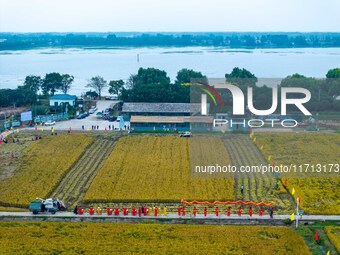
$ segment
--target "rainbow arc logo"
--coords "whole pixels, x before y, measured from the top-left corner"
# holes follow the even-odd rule
[[[204,91],[210,97],[216,106],[217,106],[217,101],[215,100],[217,99],[219,103],[220,106],[222,106],[223,102],[220,95],[213,86],[207,84],[199,83],[195,83],[195,85],[199,86],[203,92]],[[216,99],[214,98],[216,97]]]

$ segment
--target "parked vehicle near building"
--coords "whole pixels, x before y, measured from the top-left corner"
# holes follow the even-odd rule
[[[56,124],[56,122],[51,120],[46,122],[43,124],[46,126],[52,126]]]

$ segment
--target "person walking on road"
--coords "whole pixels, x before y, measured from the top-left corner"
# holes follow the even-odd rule
[[[79,214],[78,213],[78,206],[76,205],[73,212],[74,212],[75,215]]]
[[[274,210],[272,206],[269,211],[270,217],[270,218],[274,218],[273,217]]]

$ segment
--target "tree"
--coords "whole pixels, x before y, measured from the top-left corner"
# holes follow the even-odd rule
[[[28,75],[30,76],[26,76],[23,87],[28,90],[33,92],[36,96],[43,82],[40,76]]]
[[[108,90],[110,94],[115,94],[119,96],[121,91],[125,84],[123,80],[113,80],[109,82],[109,90]]]
[[[340,68],[336,68],[329,70],[326,75],[326,78],[340,78]]]
[[[179,103],[190,103],[190,86],[184,86],[173,84],[146,84],[144,85],[140,85],[128,90],[124,88],[121,93],[120,99],[126,102],[156,102]]]
[[[98,93],[94,91],[89,90],[91,91],[87,91],[85,94],[85,96],[90,97],[94,99],[98,97]]]
[[[41,87],[44,95],[48,95],[49,94],[54,95],[56,91],[62,87],[62,82],[63,78],[61,74],[54,72],[52,73],[50,73],[46,74]]]
[[[100,99],[101,97],[101,93],[103,89],[107,87],[107,81],[105,81],[103,77],[99,76],[95,76],[90,79],[88,84],[85,86],[87,87],[95,89],[99,96]]]
[[[19,107],[32,105],[35,101],[36,100],[36,96],[33,91],[29,90],[23,86],[21,86],[16,89],[0,89],[0,107],[6,107],[10,106],[14,104]]]
[[[295,74],[288,76],[281,81],[280,86],[283,87],[295,87],[304,88],[310,91],[311,95],[311,100],[304,105],[311,111],[330,110],[332,102],[332,97],[329,96],[327,92],[327,88],[325,80],[312,78],[313,77],[306,77],[302,75],[298,74]],[[299,93],[290,93],[289,96],[296,98],[303,96]],[[289,110],[296,110],[296,107],[290,105],[286,108]]]
[[[328,94],[332,97],[337,101],[340,101],[335,99],[340,95],[340,68],[336,68],[328,71],[326,75],[326,82],[327,90]],[[337,104],[340,102],[336,102]]]
[[[67,94],[68,90],[70,89],[72,82],[73,84],[74,78],[72,75],[67,74],[63,74],[62,76],[61,85],[61,89],[64,94]]]
[[[235,67],[230,74],[225,74],[226,81],[236,84],[240,86],[244,85],[245,86],[255,87],[257,82],[257,79],[255,75],[246,69],[243,68],[241,69],[237,67]]]
[[[184,68],[179,71],[178,72],[176,78],[176,84],[181,85],[186,83],[190,83],[192,79],[197,79],[201,81],[199,82],[207,83],[207,79],[206,76],[202,75],[202,73],[201,72],[197,72],[191,69],[188,69]]]
[[[170,84],[170,79],[165,71],[154,68],[139,68],[138,72],[136,75],[132,75],[129,79],[128,83],[129,87],[133,87],[141,85],[154,84]]]

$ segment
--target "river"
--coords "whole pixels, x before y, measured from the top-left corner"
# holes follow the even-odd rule
[[[182,68],[189,68],[201,72],[211,78],[221,78],[235,66],[248,69],[258,77],[269,78],[279,78],[296,73],[319,78],[323,78],[329,69],[340,67],[340,48],[310,48],[288,49],[232,49],[208,47],[188,47],[180,48],[172,47],[170,48],[111,48],[107,49],[99,48],[49,48],[15,51],[0,51],[0,88],[15,88],[23,83],[24,79],[27,75],[39,75],[43,76],[47,73],[52,72],[68,73],[74,76],[75,80],[69,93],[79,95],[88,90],[85,86],[90,78],[98,75],[103,76],[105,80],[120,79],[127,80],[130,75],[136,73],[140,67],[155,67],[166,71],[172,80],[176,79],[176,72]]]

